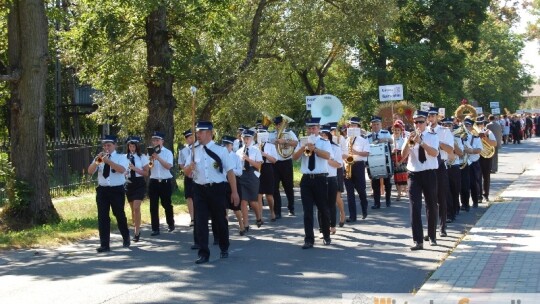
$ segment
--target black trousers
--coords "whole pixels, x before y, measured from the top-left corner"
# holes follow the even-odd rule
[[[453,165],[447,170],[448,174],[449,187],[447,203],[448,217],[453,220],[458,213],[459,215],[460,205],[459,201],[460,196],[461,186],[461,174],[460,165]]]
[[[159,222],[159,202],[161,199],[161,206],[165,209],[166,221],[169,227],[171,227],[175,225],[174,216],[172,202],[171,198],[172,194],[172,179],[157,180],[158,179],[150,179],[149,190],[148,192],[149,196],[150,204],[151,226],[153,231],[160,231]]]
[[[227,251],[229,247],[229,239],[228,222],[225,216],[226,196],[226,183],[215,183],[211,185],[201,185],[194,183],[194,195],[193,199],[194,203],[195,223],[195,231],[199,247],[198,256],[210,257],[210,252],[208,244],[209,235],[208,222],[209,216],[212,220],[212,223],[216,222],[214,233],[217,233],[217,237],[221,251]]]
[[[124,211],[125,197],[124,185],[112,187],[98,186],[96,189],[96,199],[98,215],[98,227],[101,247],[108,248],[110,247],[110,218],[109,213],[111,208],[117,222],[117,226],[124,240],[129,240],[129,232],[126,215]]]
[[[481,172],[480,163],[479,161],[475,161],[469,165],[470,181],[469,185],[470,189],[470,195],[472,199],[473,203],[473,207],[477,207],[479,202],[479,197],[481,197]]]
[[[427,171],[413,172],[408,172],[408,179],[410,211],[411,224],[413,239],[414,242],[419,244],[423,243],[424,234],[421,216],[422,204],[422,193],[425,199],[426,209],[426,213],[431,215],[427,217],[428,225],[428,235],[430,239],[434,240],[436,239],[437,201],[436,187],[433,186],[437,178],[436,170],[425,170]]]
[[[328,197],[328,186],[327,177],[323,175],[314,176],[308,174],[304,174],[301,179],[300,186],[301,197],[304,215],[305,242],[313,244],[315,240],[313,228],[314,222],[314,206],[316,205],[319,213],[321,213],[321,226],[324,238],[329,238],[329,220]]]
[[[274,165],[274,195],[273,193],[274,201],[274,211],[277,216],[281,216],[281,212],[282,204],[281,196],[279,188],[281,182],[283,186],[288,202],[288,210],[294,212],[294,201],[293,166],[292,159],[281,161],[277,161]]]
[[[363,216],[367,216],[367,211],[368,203],[366,191],[365,166],[365,161],[358,161],[353,164],[352,169],[351,179],[344,179],[344,183],[347,194],[347,199],[349,214],[349,218],[353,220],[357,220],[357,213],[355,195],[355,189],[358,194],[360,199],[360,204]]]
[[[439,225],[441,233],[446,231],[447,207],[447,199],[449,188],[448,176],[445,162],[443,160],[439,160],[439,166],[436,171],[437,177],[437,200],[439,220]]]
[[[480,158],[479,162],[481,171],[480,178],[480,182],[479,189],[481,190],[478,195],[480,202],[482,199],[482,194],[486,199],[489,197],[490,191],[490,184],[491,180],[490,178],[492,167],[492,158],[488,158],[480,157]]]
[[[373,191],[374,197],[374,205],[378,207],[380,207],[381,194],[379,177],[374,179],[371,179],[371,186]],[[386,205],[390,207],[391,201],[391,184],[390,177],[389,177],[382,179],[384,180],[385,192],[385,197]]]
[[[471,166],[467,165],[462,169],[461,170],[461,188],[460,193],[461,205],[464,209],[468,210],[470,207],[469,201],[470,193],[470,179],[471,181],[470,172],[470,167]]]
[[[336,206],[337,194],[338,190],[337,177],[333,176],[335,177],[327,177],[328,187],[328,198],[327,202],[328,202],[329,217],[330,227],[336,227],[336,214],[337,210]],[[322,214],[320,213],[322,212],[317,212],[319,227],[323,227],[321,225],[322,220],[321,219]]]

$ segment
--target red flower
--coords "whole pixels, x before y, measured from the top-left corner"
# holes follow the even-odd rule
[[[468,100],[464,98],[463,100],[462,98],[461,104],[463,105],[468,103]]]

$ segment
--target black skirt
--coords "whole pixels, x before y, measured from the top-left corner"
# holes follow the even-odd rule
[[[184,176],[184,197],[185,199],[189,198],[193,198],[193,179],[189,177]]]
[[[274,175],[273,164],[269,163],[263,163],[262,166],[261,170],[261,174],[259,178],[259,194],[268,194],[272,195],[274,191]]]
[[[239,187],[241,190],[239,195],[241,199],[249,202],[258,200],[259,178],[255,174],[254,167],[250,167],[246,170],[243,170],[243,174],[239,178]]]
[[[130,178],[129,181],[131,181],[126,183],[126,194],[128,201],[141,200],[145,199],[146,191],[146,183],[144,177],[140,177]]]
[[[241,205],[240,203],[236,206],[232,203],[231,198],[232,191],[229,183],[227,183],[226,188],[226,198],[227,204],[226,208],[231,209],[229,210],[237,211],[241,210]],[[237,176],[236,179],[237,189],[239,197],[241,197],[241,189],[239,186],[239,179]]]

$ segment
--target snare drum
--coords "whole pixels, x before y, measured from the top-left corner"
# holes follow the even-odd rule
[[[367,164],[368,170],[368,175],[370,179],[391,177],[393,174],[393,170],[390,150],[388,144],[384,143],[379,144],[370,144],[370,152],[368,158]]]

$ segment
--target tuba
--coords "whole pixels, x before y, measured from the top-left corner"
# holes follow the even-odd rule
[[[495,147],[491,146],[488,142],[486,138],[487,137],[481,137],[480,134],[482,133],[475,124],[471,131],[471,133],[475,136],[476,136],[480,137],[482,142],[483,148],[480,154],[483,158],[492,158],[495,152]]]
[[[284,132],[288,124],[295,121],[293,119],[283,114],[280,115],[283,117],[283,121],[277,131],[276,139],[282,139],[289,140],[293,138],[288,134]],[[283,144],[278,144],[276,145],[277,151],[280,156],[284,158],[289,158],[294,152],[295,147],[292,146],[287,143]]]
[[[465,127],[462,123],[459,128],[454,131],[453,132],[454,138],[455,140],[454,144],[456,145],[456,140],[457,142],[456,136],[460,138],[460,140],[462,140],[466,139],[468,135]],[[461,157],[460,158],[462,162],[460,169],[464,169],[467,164],[469,155],[467,153],[463,152],[463,156]],[[450,165],[453,165],[454,162],[451,162]]]

